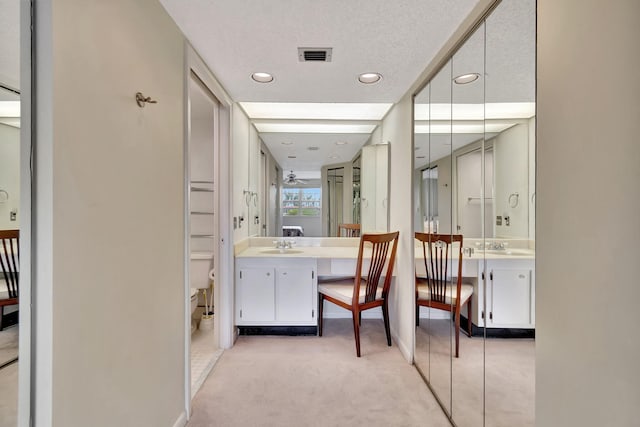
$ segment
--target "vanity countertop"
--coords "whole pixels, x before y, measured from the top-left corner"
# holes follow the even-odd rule
[[[287,239],[295,242],[292,248],[281,251],[275,248],[273,242],[277,238],[251,238],[245,243],[236,248],[236,258],[266,258],[270,257],[281,258],[306,258],[329,259],[356,259],[358,254],[359,238],[309,238]],[[508,248],[500,250],[488,250],[484,252],[476,248],[471,256],[464,255],[463,260],[502,259],[519,259],[523,260],[535,258],[535,250],[523,248]],[[415,246],[415,259],[422,259],[422,251],[420,246]]]

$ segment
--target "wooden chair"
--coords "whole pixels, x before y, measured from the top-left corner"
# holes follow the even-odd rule
[[[339,224],[338,227],[338,237],[360,237],[360,232],[361,228],[360,224]]]
[[[376,307],[382,307],[383,316],[388,346],[391,346],[388,307],[388,295],[391,282],[397,247],[399,232],[394,232],[383,234],[363,234],[360,241],[356,270],[353,278],[318,283],[319,323],[319,336],[322,336],[323,320],[323,303],[325,299],[352,312],[357,357],[360,357],[360,337],[359,330],[361,318],[361,312]],[[365,243],[368,251],[371,245],[371,260],[366,277],[362,277],[363,256],[365,249]],[[388,256],[390,245],[392,253]]]
[[[0,330],[3,330],[4,307],[12,305],[16,305],[20,302],[18,300],[19,292],[19,230],[0,230],[0,269],[2,273],[0,280],[4,279],[7,290],[0,290]]]
[[[467,331],[470,338],[472,334],[472,325],[471,321],[472,315],[471,298],[474,286],[462,283],[462,257],[463,235],[431,234],[416,232],[414,237],[422,243],[423,260],[425,265],[426,277],[420,277],[416,273],[416,327],[419,323],[419,306],[449,311],[453,313],[455,318],[455,356],[459,357],[460,311],[462,305],[467,304],[468,314]],[[448,270],[452,262],[457,258],[457,277],[451,277]]]

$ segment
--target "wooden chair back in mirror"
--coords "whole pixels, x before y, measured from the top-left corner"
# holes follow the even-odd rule
[[[421,242],[423,259],[426,274],[424,277],[416,273],[416,326],[419,326],[419,310],[421,306],[448,311],[454,313],[455,323],[455,356],[459,358],[459,343],[460,315],[461,307],[466,303],[468,309],[467,332],[470,338],[472,334],[472,325],[471,320],[472,316],[471,297],[473,293],[473,285],[462,283],[462,257],[463,235],[432,234],[416,232],[414,237]],[[456,276],[451,273],[452,266],[457,266]]]
[[[399,232],[392,232],[383,234],[363,234],[360,240],[355,277],[346,279],[323,281],[318,283],[319,322],[318,333],[322,337],[323,319],[323,300],[329,301],[352,312],[357,357],[360,357],[360,336],[361,312],[376,307],[382,307],[383,316],[388,346],[391,346],[388,307],[388,297],[395,261]],[[366,276],[362,276],[362,270],[365,251],[370,262]]]
[[[360,232],[361,228],[360,224],[348,224],[338,224],[338,237],[360,237]]]
[[[16,305],[20,302],[18,301],[19,291],[19,230],[0,230],[0,326],[1,331],[3,328],[4,310],[6,306]]]

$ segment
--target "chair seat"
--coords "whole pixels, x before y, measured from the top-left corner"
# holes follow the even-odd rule
[[[456,291],[457,293],[456,285],[446,285],[445,290],[445,304],[456,304]],[[461,304],[463,304],[470,298],[473,293],[473,285],[464,283],[462,283],[461,288]],[[419,300],[430,300],[430,294],[429,289],[427,284],[422,284],[418,283],[417,287],[418,297]]]
[[[338,280],[318,284],[318,292],[338,300],[346,304],[350,304],[352,303],[354,288],[354,278]],[[363,281],[360,287],[359,304],[363,304],[365,302],[366,290],[366,282]],[[383,286],[378,286],[376,293],[376,299],[382,299]]]
[[[9,298],[9,294],[7,284],[5,280],[0,280],[0,300],[7,299]]]

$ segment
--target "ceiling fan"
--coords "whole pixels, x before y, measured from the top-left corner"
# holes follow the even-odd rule
[[[307,182],[303,180],[297,179],[295,174],[294,174],[292,170],[291,173],[287,175],[287,176],[283,181],[285,185],[287,185],[306,184]]]

